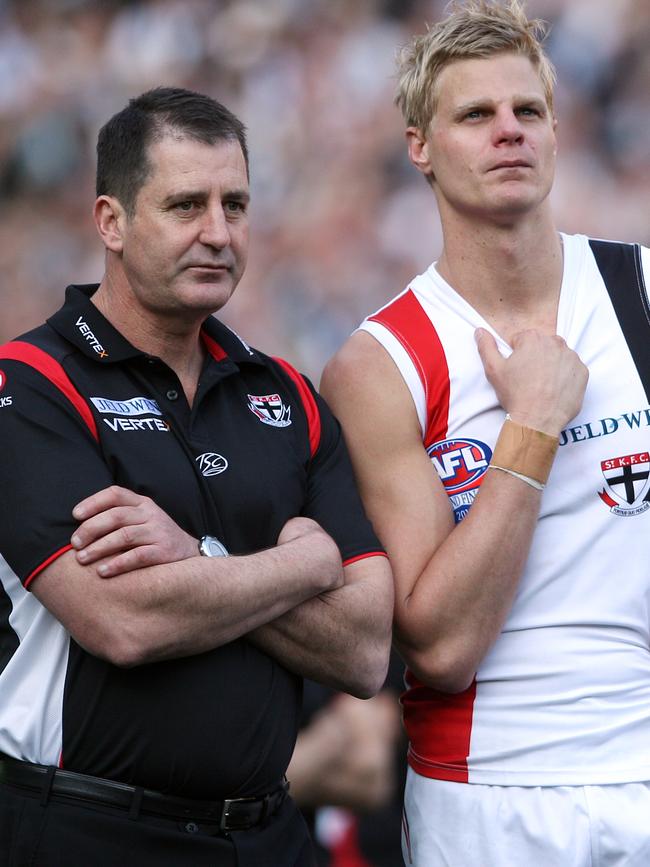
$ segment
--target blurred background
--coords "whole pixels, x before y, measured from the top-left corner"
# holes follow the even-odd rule
[[[233,109],[249,127],[252,173],[252,246],[249,269],[223,318],[256,347],[286,357],[317,382],[324,363],[364,316],[385,302],[440,253],[440,232],[434,199],[425,182],[406,160],[401,116],[393,104],[395,51],[413,34],[443,14],[445,3],[434,0],[144,0],[0,0],[0,342],[37,324],[58,307],[67,283],[99,281],[103,270],[103,251],[90,216],[94,197],[94,149],[98,128],[132,96],[163,83],[205,91]],[[558,69],[559,169],[553,199],[560,229],[605,237],[650,243],[650,0],[529,0],[528,11],[553,25],[547,48]]]
[[[67,283],[99,281],[103,270],[103,251],[90,216],[94,197],[94,149],[98,128],[132,96],[162,83],[204,91],[232,108],[249,127],[252,173],[252,244],[249,268],[223,318],[255,346],[285,356],[317,382],[324,363],[362,318],[402,289],[411,276],[425,268],[440,252],[440,234],[434,198],[425,182],[406,160],[402,119],[393,104],[395,51],[415,32],[442,15],[445,4],[436,0],[144,0],[0,0],[0,342],[36,325],[59,306]],[[559,121],[560,162],[553,198],[559,225],[563,230],[650,244],[650,0],[529,0],[528,11],[553,25],[547,47],[559,73],[556,108]]]
[[[182,86],[208,93],[236,112],[248,126],[251,156],[252,242],[248,271],[222,318],[248,341],[266,351],[284,356],[317,382],[325,362],[363,318],[393,296],[440,254],[441,238],[434,196],[406,157],[402,118],[393,104],[395,54],[400,45],[444,13],[441,0],[0,0],[0,343],[36,325],[60,306],[67,283],[98,282],[103,272],[103,249],[92,222],[96,136],[101,125],[133,96],[160,84]],[[561,230],[650,244],[650,0],[529,0],[528,11],[552,25],[547,49],[559,72],[556,100],[560,153],[553,203]],[[320,841],[319,864],[338,867],[392,867],[399,862],[400,791],[404,749],[396,697],[401,688],[401,667],[396,660],[386,690],[371,704],[329,694],[308,683],[304,726],[291,769],[293,789]],[[320,810],[322,803],[346,808]]]

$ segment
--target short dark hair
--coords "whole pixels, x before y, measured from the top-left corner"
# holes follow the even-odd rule
[[[239,142],[245,161],[247,173],[249,168],[245,126],[236,116],[220,103],[208,96],[181,88],[158,87],[130,100],[127,106],[111,118],[99,132],[97,146],[96,195],[114,195],[121,203],[129,217],[133,215],[138,192],[146,181],[152,169],[148,156],[149,146],[167,135],[178,136],[209,144],[224,140]]]

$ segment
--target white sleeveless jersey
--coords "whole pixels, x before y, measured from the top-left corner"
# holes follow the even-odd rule
[[[650,780],[650,406],[587,238],[564,235],[564,272],[558,312],[558,332],[589,368],[590,376],[582,410],[560,436],[560,447],[542,500],[540,517],[516,598],[501,634],[479,668],[472,687],[459,695],[442,694],[424,686],[407,670],[403,702],[405,723],[410,742],[409,763],[416,772],[433,778],[499,785],[586,785]],[[412,394],[422,429],[424,444],[446,488],[457,520],[462,520],[475,497],[505,417],[484,372],[473,337],[477,326],[491,331],[505,357],[512,351],[479,314],[442,279],[433,265],[411,283],[403,293],[360,325],[388,350]],[[642,249],[644,272],[650,276],[650,250]]]

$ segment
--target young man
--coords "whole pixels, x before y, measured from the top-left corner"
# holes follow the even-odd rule
[[[405,863],[426,867],[510,867],[514,864],[641,867],[650,863],[647,817],[650,801],[650,655],[647,600],[650,589],[650,499],[648,322],[642,305],[643,271],[650,272],[650,251],[557,233],[549,204],[556,150],[552,68],[540,45],[540,23],[528,21],[519,2],[496,4],[469,0],[403,50],[397,99],[406,119],[409,157],[434,189],[445,242],[439,260],[361,326],[325,370],[322,388],[342,423],[367,511],[391,559],[396,583],[395,638],[408,667],[403,714],[410,742],[403,839]]]
[[[106,250],[106,272],[99,286],[69,286],[64,306],[46,324],[0,348],[0,482],[5,506],[0,531],[0,846],[4,864],[77,867],[112,865],[236,865],[243,867],[313,864],[306,827],[285,789],[284,775],[296,738],[303,675],[364,697],[380,689],[387,669],[392,609],[390,569],[361,507],[338,426],[310,385],[285,362],[257,353],[210,314],[227,304],[247,264],[249,191],[246,141],[242,124],[218,102],[190,91],[160,88],[140,96],[110,120],[99,134],[95,221]]]

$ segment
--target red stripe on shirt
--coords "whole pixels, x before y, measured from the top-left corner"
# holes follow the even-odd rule
[[[48,566],[66,552],[72,549],[72,545],[68,544],[54,553],[28,575],[24,582],[24,587],[27,588],[30,583]]]
[[[408,761],[413,770],[426,777],[457,782],[468,782],[468,762],[474,705],[476,694],[476,681],[464,692],[456,694],[441,693],[423,685],[407,670],[406,675],[407,691],[402,695],[401,702],[403,707],[404,725],[409,737]]]
[[[80,415],[95,439],[99,439],[96,423],[89,406],[83,397],[77,390],[59,362],[47,353],[39,348],[28,343],[20,341],[13,341],[0,347],[0,359],[4,359],[22,362],[35,369],[48,379],[52,384],[60,390],[73,405]]]
[[[204,343],[209,352],[216,361],[220,361],[227,357],[227,353],[225,351],[215,340],[210,337],[202,330],[201,336]]]
[[[476,688],[475,681],[466,692],[455,694],[440,693],[419,682],[412,672],[406,671],[407,689],[401,699],[404,711],[404,723],[410,742],[408,757],[409,764],[419,774],[432,778],[461,782],[468,782],[468,762]],[[424,441],[425,448],[447,437],[449,418],[450,390],[449,370],[444,350],[435,328],[413,291],[409,289],[370,319],[386,327],[401,344],[413,362],[424,388],[427,414]]]
[[[294,382],[298,390],[304,409],[307,419],[309,435],[310,450],[312,458],[319,448],[321,433],[321,425],[320,416],[316,402],[312,393],[301,374],[297,371],[286,361],[280,358],[274,358],[274,361],[280,365],[291,378]]]
[[[409,355],[420,377],[425,393],[427,413],[427,425],[424,439],[425,447],[443,438],[447,433],[450,392],[449,372],[444,350],[434,326],[419,302],[413,291],[409,289],[388,306],[369,318],[387,328],[402,345]]]

